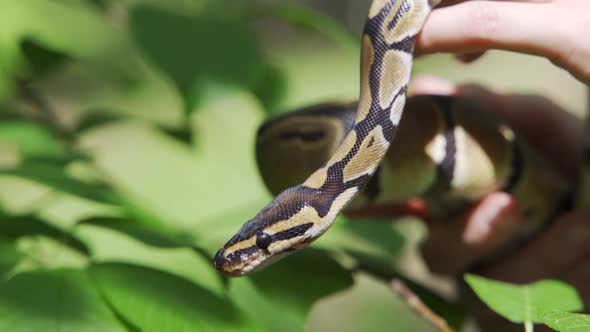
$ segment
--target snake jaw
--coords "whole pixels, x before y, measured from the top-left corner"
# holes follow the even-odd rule
[[[244,254],[236,256],[229,255],[225,255],[226,248],[222,248],[215,254],[215,268],[222,273],[228,276],[242,276],[248,274],[258,266],[264,259],[260,257],[263,255],[262,250],[257,250],[250,254]]]
[[[307,225],[303,234],[283,240],[281,240],[281,233],[270,234],[262,233],[255,227],[256,231],[253,234],[248,232],[248,227],[244,228],[229,241],[215,254],[214,263],[216,269],[225,275],[230,276],[243,276],[259,270],[288,255],[305,247],[317,237],[313,230]],[[264,243],[264,241],[258,241],[262,235],[269,238],[270,243]],[[250,225],[259,225],[255,218]]]
[[[233,257],[230,255],[225,255],[226,248],[222,248],[216,253],[214,261],[216,269],[225,275],[235,277],[248,275],[265,267],[280,259],[290,253],[288,249],[282,252],[272,254],[265,250],[259,249],[249,254],[244,254]]]

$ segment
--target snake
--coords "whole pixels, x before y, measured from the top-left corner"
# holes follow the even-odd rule
[[[402,202],[417,197],[428,204],[428,217],[438,217],[494,190],[506,190],[526,198],[525,203],[533,221],[523,231],[522,238],[528,237],[571,200],[567,184],[546,167],[536,167],[538,156],[503,123],[494,119],[482,119],[488,112],[472,111],[482,107],[464,100],[433,96],[407,97],[416,37],[430,12],[442,0],[374,0],[370,6],[361,40],[361,66],[359,102],[322,105],[269,120],[259,129],[257,149],[258,161],[267,185],[276,196],[251,219],[244,224],[215,255],[214,264],[217,270],[228,276],[242,276],[255,272],[288,255],[304,248],[324,234],[343,210],[362,205],[377,205],[386,201]],[[288,150],[289,145],[299,146],[299,150]]]
[[[373,177],[344,211],[354,215],[366,211],[386,210],[388,215],[407,215],[420,217],[428,222],[446,219],[470,206],[488,193],[500,191],[512,194],[527,221],[522,230],[523,236],[545,225],[571,206],[573,197],[572,186],[557,169],[520,136],[504,121],[498,117],[490,105],[464,97],[420,95],[408,98],[396,137]],[[259,128],[256,143],[256,157],[263,181],[273,195],[304,180],[310,174],[326,162],[353,125],[356,102],[334,102],[315,105],[270,118]]]
[[[491,105],[465,97],[426,95],[408,97],[396,137],[371,180],[342,212],[351,217],[379,216],[383,217],[416,216],[429,223],[447,220],[471,207],[489,193],[500,191],[511,194],[517,209],[526,221],[513,229],[514,233],[509,241],[491,249],[467,268],[474,269],[513,251],[519,246],[525,244],[548,227],[562,214],[573,209],[575,197],[574,185],[550,162],[498,116]],[[256,157],[261,176],[266,186],[273,195],[304,180],[311,173],[326,162],[353,125],[357,103],[337,101],[310,106],[270,118],[259,127],[256,142]]]
[[[355,115],[354,124],[326,164],[312,173],[303,183],[287,189],[279,194],[250,220],[245,223],[238,231],[216,254],[214,260],[215,267],[224,274],[232,276],[246,275],[305,247],[325,233],[330,227],[339,213],[369,181],[377,169],[393,140],[404,108],[413,59],[413,53],[416,37],[431,10],[441,0],[374,0],[371,4],[362,37],[361,48],[361,77],[359,103]]]

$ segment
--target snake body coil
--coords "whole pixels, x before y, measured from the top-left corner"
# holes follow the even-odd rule
[[[292,187],[281,193],[251,220],[244,224],[238,232],[216,254],[215,267],[227,275],[242,275],[252,272],[292,252],[302,248],[322,235],[332,224],[336,216],[363,186],[368,183],[391,144],[400,121],[406,98],[406,91],[410,76],[415,38],[430,11],[441,0],[374,0],[370,8],[362,39],[360,98],[353,126],[327,163],[311,175],[303,184]]]
[[[518,226],[511,241],[493,250],[484,259],[496,257],[525,242],[555,220],[557,216],[572,207],[573,187],[552,165],[544,159],[509,127],[496,116],[490,105],[459,97],[421,95],[408,98],[396,137],[374,176],[364,189],[343,212],[357,216],[380,215],[391,217],[397,215],[414,215],[433,222],[447,220],[491,192],[502,191],[510,193],[527,221]],[[325,163],[354,123],[355,103],[331,103],[312,106],[269,119],[258,130],[256,152],[259,169],[267,187],[274,194],[302,181],[316,169]]]

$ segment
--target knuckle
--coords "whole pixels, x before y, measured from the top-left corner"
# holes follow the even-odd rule
[[[581,37],[579,31],[581,26],[590,24],[590,20],[584,22],[578,21],[564,25],[558,39],[557,48],[549,58],[553,63],[566,69],[583,81],[588,82],[590,81],[590,62],[586,61],[590,58],[590,42]]]
[[[583,0],[577,4],[572,1],[572,6],[564,7],[557,6],[552,8],[556,17],[566,17],[569,19],[556,26],[554,32],[555,38],[553,43],[553,47],[549,50],[549,60],[553,63],[564,68],[583,82],[590,83],[590,62],[586,60],[590,58],[590,39],[584,38],[583,32],[586,26],[590,26],[590,14],[587,10],[589,7],[587,0]]]

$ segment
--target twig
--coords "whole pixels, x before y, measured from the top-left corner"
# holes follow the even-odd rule
[[[454,332],[449,326],[445,319],[435,313],[422,302],[419,297],[412,292],[400,279],[393,279],[391,282],[391,286],[394,291],[403,298],[404,298],[408,305],[412,309],[441,332]]]

